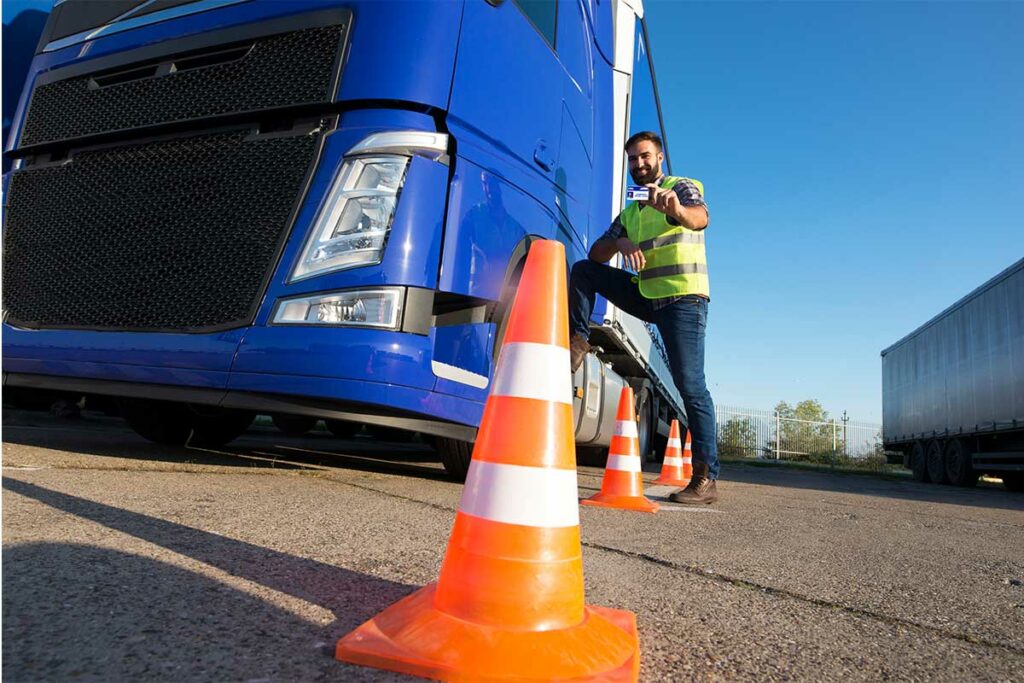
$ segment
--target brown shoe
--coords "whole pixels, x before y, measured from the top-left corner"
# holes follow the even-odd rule
[[[686,488],[672,494],[668,497],[672,502],[688,505],[712,504],[718,500],[716,481],[708,478],[709,470],[708,465],[704,463],[693,462],[693,475],[689,484]]]
[[[570,350],[571,372],[575,373],[582,363],[585,356],[592,349],[587,340],[583,335],[576,333],[570,338]]]

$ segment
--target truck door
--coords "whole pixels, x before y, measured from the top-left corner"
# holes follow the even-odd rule
[[[450,123],[460,129],[459,146],[472,146],[495,158],[491,164],[510,165],[503,175],[525,175],[516,181],[530,186],[523,189],[536,196],[553,181],[559,147],[562,110],[562,69],[555,51],[558,1],[517,0],[501,3],[495,7],[485,0],[467,0],[449,110]]]

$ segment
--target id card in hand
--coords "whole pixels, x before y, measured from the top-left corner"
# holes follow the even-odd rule
[[[626,201],[646,201],[649,199],[650,189],[646,186],[637,186],[629,185],[626,189]]]

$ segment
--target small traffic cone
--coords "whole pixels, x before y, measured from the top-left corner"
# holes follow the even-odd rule
[[[615,431],[611,441],[607,463],[601,491],[580,503],[588,505],[624,509],[653,513],[658,510],[659,504],[644,498],[641,462],[639,448],[632,387],[624,386],[621,391],[617,414]]]
[[[689,477],[684,474],[684,458],[681,445],[678,420],[673,419],[666,449],[664,455],[663,467],[659,477],[655,482],[656,484],[685,487],[692,476],[692,459],[690,464],[691,473]],[[689,452],[689,433],[687,439],[687,452]]]
[[[684,485],[688,485],[693,476],[692,453],[692,448],[691,433],[688,429],[686,436],[685,444],[683,452],[683,477],[686,483]]]
[[[517,290],[459,506],[438,581],[392,605],[337,642],[336,658],[348,662],[447,681],[518,681],[565,680],[636,681],[639,673],[639,646],[634,613],[585,605],[575,460],[564,247],[556,241],[534,241]]]

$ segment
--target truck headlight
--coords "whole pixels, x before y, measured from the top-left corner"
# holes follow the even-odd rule
[[[381,261],[399,193],[409,161],[409,157],[393,155],[349,158],[342,165],[292,274],[291,281],[351,267],[376,264]]]
[[[340,168],[299,258],[292,271],[289,282],[342,269],[381,263],[401,188],[412,156],[417,155],[447,165],[447,134],[418,131],[385,131],[368,135],[350,150]]]
[[[272,324],[290,324],[368,327],[382,329],[397,329],[401,320],[402,288],[379,288],[370,290],[356,290],[327,293],[282,299],[278,301],[272,319]]]

